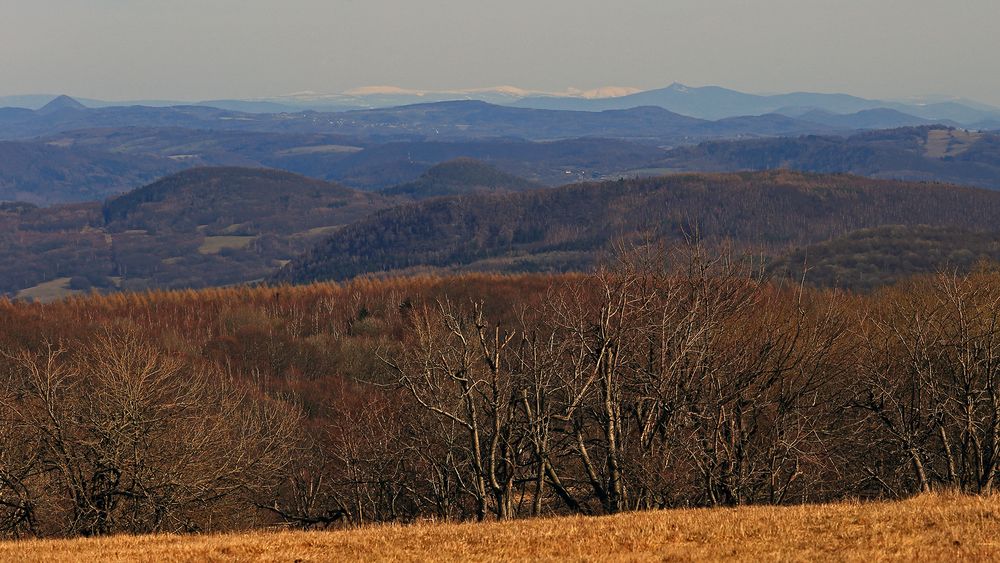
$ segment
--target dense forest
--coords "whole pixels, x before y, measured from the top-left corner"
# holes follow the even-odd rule
[[[881,286],[894,284],[915,274],[945,271],[966,272],[1000,262],[1000,234],[924,225],[890,225],[869,229],[860,229],[830,240],[800,248],[768,264],[767,270],[775,277],[802,280],[812,285],[868,291]]]
[[[277,170],[233,167],[197,168],[180,172],[106,201],[39,207],[21,203],[0,204],[0,291],[24,298],[50,299],[95,288],[103,291],[192,288],[275,279],[299,283],[320,279],[340,280],[363,274],[484,271],[511,272],[588,271],[621,240],[700,240],[732,244],[742,251],[763,255],[775,265],[767,271],[778,277],[795,272],[814,257],[839,264],[835,269],[812,268],[805,281],[817,285],[867,289],[912,274],[953,266],[964,272],[981,259],[997,258],[988,241],[995,240],[1000,192],[944,185],[878,181],[843,175],[815,175],[780,171],[718,175],[694,174],[647,179],[623,179],[543,189],[483,162],[461,159],[441,164],[415,182],[380,192],[366,192]],[[924,228],[962,233],[952,237],[922,237],[921,257],[901,261],[884,275],[871,275],[868,260],[854,255],[889,256],[896,252],[900,237],[866,236],[867,229]],[[867,240],[865,250],[836,242],[842,238]]]
[[[240,168],[200,168],[180,172],[106,201],[40,208],[21,204],[0,204],[0,292],[12,294],[37,285],[63,280],[62,292],[99,288],[104,290],[191,287],[243,283],[268,277],[285,261],[309,248],[332,230],[366,216],[372,212],[407,200],[349,189],[342,186],[275,170]]]
[[[51,304],[0,302],[0,429],[6,447],[0,453],[0,528],[9,536],[61,536],[160,531],[182,532],[239,529],[280,523],[301,527],[411,521],[415,519],[498,520],[546,514],[603,514],[648,508],[809,502],[845,498],[897,498],[940,487],[985,494],[995,490],[1000,461],[1000,276],[990,271],[920,277],[865,295],[766,281],[758,263],[691,245],[665,250],[655,246],[626,247],[591,274],[396,278],[289,287],[249,287],[78,297]]]
[[[780,259],[804,246],[824,242],[858,230],[893,225],[925,225],[984,233],[995,232],[1000,203],[999,192],[944,185],[882,181],[843,175],[820,175],[781,171],[732,174],[694,174],[577,184],[559,188],[503,194],[483,193],[431,200],[383,210],[339,230],[282,269],[274,279],[293,282],[329,279],[340,280],[366,273],[434,268],[454,270],[545,271],[584,270],[594,265],[617,240],[654,240],[678,242],[692,237],[716,242],[729,241],[745,251]]]

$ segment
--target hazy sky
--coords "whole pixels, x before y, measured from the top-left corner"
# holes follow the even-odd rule
[[[0,0],[0,94],[61,93],[107,99],[199,99],[270,96],[305,90],[336,92],[360,86],[388,84],[417,89],[463,88],[509,84],[531,89],[558,90],[614,85],[655,88],[677,81],[692,85],[716,84],[748,91],[839,91],[882,98],[939,93],[964,96],[1000,106],[1000,0],[349,0]]]

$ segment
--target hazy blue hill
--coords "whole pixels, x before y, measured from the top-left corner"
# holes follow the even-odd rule
[[[135,106],[99,108],[80,108],[61,102],[49,110],[43,108],[37,111],[0,114],[0,138],[9,140],[31,138],[72,130],[105,127],[128,127],[133,126],[238,129],[250,129],[254,119],[245,115],[206,107],[190,106],[160,107]]]
[[[762,115],[753,115],[725,118],[706,124],[702,129],[702,137],[766,137],[796,135],[807,133],[819,134],[835,132],[842,127],[817,123],[802,119],[798,119],[775,113],[769,113]]]
[[[706,119],[716,120],[729,117],[768,114],[787,107],[821,108],[834,113],[847,113],[878,107],[877,102],[842,94],[828,94],[796,93],[765,96],[745,93],[716,86],[693,87],[675,83],[665,88],[646,91],[622,97],[592,100],[568,100],[561,98],[527,98],[515,104],[522,107],[547,107],[553,109],[571,108],[580,110],[595,111],[610,109],[620,109],[644,105],[659,106],[681,114]]]
[[[42,205],[58,203],[100,200],[112,195],[126,191],[183,168],[183,164],[169,159],[145,154],[131,155],[85,148],[65,148],[37,142],[0,142],[0,200],[20,200]]]
[[[531,181],[549,185],[558,185],[588,179],[619,175],[632,168],[642,167],[663,157],[664,151],[656,146],[614,139],[588,138],[541,142],[533,142],[515,139],[488,139],[446,142],[434,141],[420,141],[375,145],[353,154],[333,165],[328,171],[329,177],[352,186],[369,189],[380,189],[412,181],[436,164],[459,158],[471,158],[480,160],[502,171]]]
[[[822,110],[812,110],[797,116],[801,120],[810,121],[838,128],[849,129],[887,129],[911,126],[930,125],[936,122],[930,120],[906,114],[897,110],[885,108],[877,108],[849,114],[838,114]]]
[[[47,116],[58,112],[86,110],[87,108],[80,102],[66,95],[60,95],[36,111],[37,115]]]
[[[484,191],[519,191],[541,187],[540,185],[501,171],[493,166],[471,158],[460,158],[441,163],[431,168],[415,181],[381,190],[383,194],[405,196],[415,199],[452,195],[459,195]]]
[[[29,119],[35,115],[34,110],[18,107],[4,107],[0,109],[0,122],[17,122]]]
[[[887,106],[920,117],[936,121],[945,120],[966,125],[971,125],[986,119],[1000,118],[1000,109],[986,110],[974,108],[958,102],[940,102],[934,103],[914,105],[898,104],[887,104]]]
[[[226,99],[221,99],[217,100],[209,100],[199,102],[193,105],[209,107],[226,110],[249,113],[272,113],[295,112],[301,111],[300,109],[293,106],[272,102],[264,101],[237,100]]]
[[[641,167],[662,157],[665,152],[654,145],[624,140],[592,138],[537,142],[520,139],[474,139],[450,141],[419,141],[374,143],[343,135],[304,133],[278,133],[144,127],[81,129],[47,136],[43,141],[71,148],[83,148],[108,152],[139,155],[149,154],[171,158],[186,166],[233,166],[278,168],[312,177],[336,181],[363,189],[380,189],[412,181],[436,164],[462,157],[481,160],[508,173],[534,181],[552,185],[619,174],[629,169]]]
[[[516,108],[496,105],[478,101],[452,101],[390,108],[348,112],[346,118],[373,126],[392,124],[407,127],[414,132],[429,133],[432,128],[436,136],[447,138],[466,137],[501,137],[508,136],[536,139],[596,136],[626,138],[656,138],[687,134],[689,130],[703,125],[704,121],[677,114],[658,107],[639,107],[601,112],[575,112]]]
[[[817,173],[845,173],[882,178],[945,182],[1000,189],[1000,137],[937,126],[925,126],[864,132],[848,137],[814,136],[736,141],[715,141],[674,149],[653,166],[653,170],[726,172],[783,168]]]
[[[81,129],[139,127],[157,127],[298,134],[334,134],[350,136],[369,142],[475,139],[513,137],[531,140],[547,140],[586,137],[620,138],[653,142],[682,142],[691,139],[772,135],[775,129],[769,118],[762,121],[713,122],[684,116],[659,107],[645,106],[596,112],[543,110],[500,106],[478,101],[452,101],[390,108],[333,113],[305,112],[272,114],[239,112],[201,106],[149,107],[64,108],[46,112],[0,114],[0,138],[12,139],[44,136]],[[779,131],[799,134],[829,131],[828,127],[809,122],[795,123],[789,121]]]
[[[991,118],[1000,117],[1000,109],[981,104],[963,103],[953,101],[917,104],[872,100],[850,95],[800,92],[770,95],[749,94],[715,86],[693,87],[675,83],[665,88],[646,91],[621,97],[592,100],[556,97],[531,97],[520,100],[514,104],[519,107],[589,111],[600,111],[612,109],[624,109],[639,106],[658,106],[683,115],[716,121],[729,117],[783,113],[795,116],[813,110],[837,114],[850,114],[877,109],[891,109],[913,116],[937,122],[944,120],[969,125]]]

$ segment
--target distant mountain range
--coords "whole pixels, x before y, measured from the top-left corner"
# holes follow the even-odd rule
[[[549,140],[589,137],[628,139],[657,144],[690,144],[705,140],[817,134],[848,133],[860,129],[930,123],[926,120],[890,110],[882,110],[835,116],[818,110],[795,117],[774,113],[733,117],[712,120],[690,117],[652,105],[623,109],[592,111],[537,109],[497,105],[481,101],[453,101],[344,112],[248,113],[201,106],[173,106],[167,107],[125,106],[89,108],[69,97],[61,96],[39,109],[0,108],[0,140],[25,139],[87,129],[141,127],[197,129],[201,130],[338,135],[370,143],[422,140],[456,140],[510,138]]]
[[[269,167],[340,183],[365,190],[377,190],[413,182],[436,165],[461,158],[473,158],[510,175],[521,177],[534,184],[559,185],[576,181],[619,176],[629,170],[646,167],[664,157],[665,151],[654,145],[613,139],[589,138],[539,142],[515,139],[477,139],[446,141],[402,141],[372,144],[339,135],[222,131],[183,128],[127,127],[74,130],[27,141],[0,142],[0,200],[21,200],[41,205],[103,199],[180,169],[213,166]]]
[[[713,120],[742,115],[759,115],[775,113],[797,117],[814,110],[835,114],[848,114],[877,109],[891,109],[910,116],[939,122],[948,121],[968,126],[980,126],[1000,116],[1000,108],[965,100],[951,100],[926,103],[910,103],[867,99],[844,94],[796,93],[765,95],[749,94],[715,86],[692,87],[676,83],[665,88],[607,99],[576,99],[552,97],[527,97],[515,103],[518,107],[592,111],[600,111],[641,106],[658,106],[683,115]]]
[[[81,129],[26,141],[0,142],[0,200],[32,202],[40,205],[105,199],[181,169],[209,166],[276,168],[369,191],[391,189],[415,199],[451,194],[457,184],[463,191],[473,177],[481,188],[515,190],[538,185],[556,186],[581,181],[678,173],[756,171],[781,168],[820,173],[845,173],[878,178],[945,182],[1000,189],[1000,135],[968,131],[934,125],[862,132],[851,135],[836,134],[712,141],[669,149],[644,141],[590,137],[549,141],[483,138],[373,142],[344,135],[210,130],[169,127],[132,127]]]
[[[609,87],[585,91],[577,90],[555,93],[527,90],[509,86],[443,91],[412,90],[386,86],[360,88],[337,94],[306,92],[261,99],[227,99],[187,102],[160,100],[143,100],[128,102],[112,102],[88,99],[79,100],[85,105],[94,108],[135,105],[155,107],[198,106],[250,113],[274,113],[310,110],[326,112],[381,108],[447,101],[482,101],[494,104],[536,109],[591,111],[619,110],[647,106],[659,107],[685,116],[711,120],[776,113],[793,117],[814,111],[836,114],[848,114],[877,109],[891,109],[912,117],[937,122],[949,122],[979,129],[1000,128],[1000,108],[961,98],[936,97],[901,101],[869,99],[851,95],[801,92],[767,95],[751,94],[716,86],[695,87],[675,83],[665,88],[642,91],[633,88]],[[55,96],[50,95],[0,96],[0,106],[39,109]]]

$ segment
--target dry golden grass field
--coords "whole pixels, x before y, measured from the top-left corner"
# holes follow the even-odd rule
[[[484,524],[426,524],[321,532],[281,532],[194,536],[152,536],[0,543],[0,561],[354,561],[505,561],[509,560],[672,561],[738,560],[743,561],[1000,561],[1000,496],[984,498],[949,495],[928,495],[899,503],[845,503],[814,506],[676,510],[591,518],[558,518]]]

